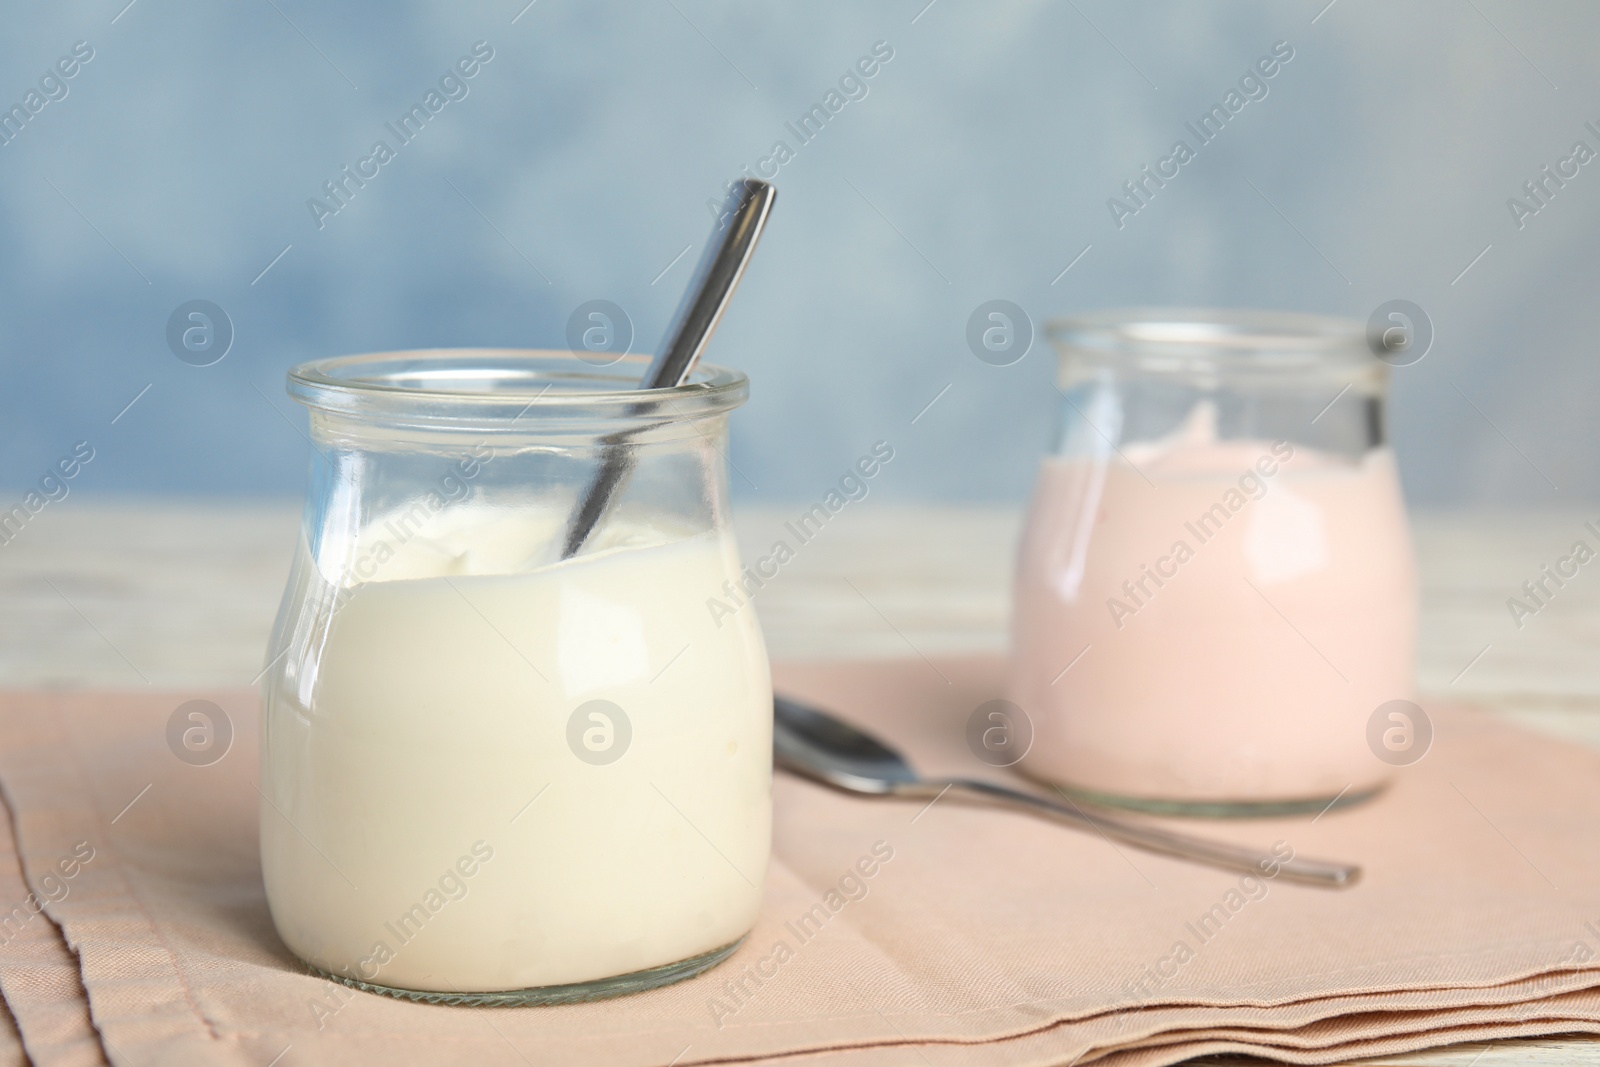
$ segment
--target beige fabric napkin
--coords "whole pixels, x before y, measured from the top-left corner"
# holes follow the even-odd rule
[[[94,1021],[112,1063],[148,1064],[499,1063],[663,1065],[739,1061],[842,1065],[944,1063],[1166,1065],[1200,1053],[1244,1051],[1302,1064],[1497,1037],[1600,1030],[1600,754],[1520,733],[1479,715],[1434,708],[1435,747],[1375,803],[1315,818],[1186,825],[1214,836],[1365,863],[1364,883],[1343,893],[1258,881],[1113,846],[1100,838],[992,808],[851,798],[781,775],[776,782],[775,850],[761,923],[736,957],[701,978],[630,998],[557,1008],[469,1009],[414,1004],[355,992],[304,973],[275,937],[265,906],[256,852],[255,695],[208,693],[233,718],[234,748],[214,766],[187,766],[165,745],[166,718],[189,694],[17,694],[0,700],[0,777],[31,886],[85,846],[95,850],[46,909],[77,956]],[[780,668],[779,685],[893,737],[927,771],[986,771],[963,748],[966,716],[1002,690],[994,661]],[[30,1033],[29,1015],[13,1004],[35,1064],[77,1062]],[[874,848],[893,855],[846,895],[829,896]],[[0,989],[16,965],[10,945],[0,947]]]

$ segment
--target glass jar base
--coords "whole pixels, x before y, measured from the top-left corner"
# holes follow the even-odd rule
[[[694,977],[717,965],[738,949],[745,939],[741,939],[690,958],[652,968],[592,981],[503,991],[473,992],[448,992],[411,990],[377,984],[327,971],[308,963],[310,970],[317,975],[359,990],[418,1002],[459,1006],[541,1006],[583,1002],[642,992]]]
[[[1206,818],[1267,818],[1306,814],[1318,815],[1330,810],[1342,809],[1363,804],[1384,790],[1386,784],[1381,783],[1361,790],[1350,790],[1331,796],[1277,800],[1226,801],[1182,800],[1127,796],[1059,784],[1052,786],[1066,796],[1089,805],[1135,811],[1155,815]]]

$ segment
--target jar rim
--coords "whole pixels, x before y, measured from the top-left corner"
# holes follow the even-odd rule
[[[1141,361],[1153,358],[1267,369],[1278,366],[1287,369],[1330,364],[1363,366],[1382,363],[1369,348],[1363,326],[1355,320],[1290,311],[1218,308],[1133,308],[1115,309],[1046,321],[1044,332],[1063,355],[1085,353]]]
[[[645,354],[627,354],[604,366],[568,350],[492,348],[437,348],[366,353],[322,358],[298,364],[287,372],[287,393],[309,408],[360,418],[429,424],[484,425],[521,422],[520,430],[536,430],[539,426],[677,421],[721,413],[740,405],[748,396],[748,377],[738,370],[701,363],[682,386],[644,390],[637,386],[652,358]]]

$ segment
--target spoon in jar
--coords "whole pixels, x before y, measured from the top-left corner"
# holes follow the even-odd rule
[[[901,754],[865,732],[822,711],[784,697],[774,697],[774,754],[776,766],[848,792],[868,795],[936,799],[946,793],[993,802],[1066,823],[1139,848],[1230,870],[1328,888],[1353,886],[1362,873],[1359,866],[1297,857],[1286,860],[1276,854],[1199,838],[1096,812],[1092,816],[1075,804],[1062,803],[986,781],[960,778],[921,778]]]
[[[775,187],[758,179],[745,179],[733,184],[716,227],[676,314],[638,388],[645,390],[672,388],[684,383],[710,340],[753,253],[776,197]],[[586,487],[570,519],[564,540],[562,560],[577,555],[599,524],[633,469],[634,455],[623,433],[607,439],[599,468]]]

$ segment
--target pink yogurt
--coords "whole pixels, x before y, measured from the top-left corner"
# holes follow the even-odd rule
[[[1200,405],[1177,439],[1130,448],[1108,460],[1051,457],[1039,472],[1015,582],[1011,697],[1032,719],[1035,739],[1020,768],[1040,778],[1105,798],[1246,806],[1358,795],[1382,785],[1389,769],[1366,744],[1366,723],[1380,703],[1412,696],[1416,593],[1414,565],[1392,452],[1380,446],[1356,461],[1284,442],[1212,439],[1206,405]]]

